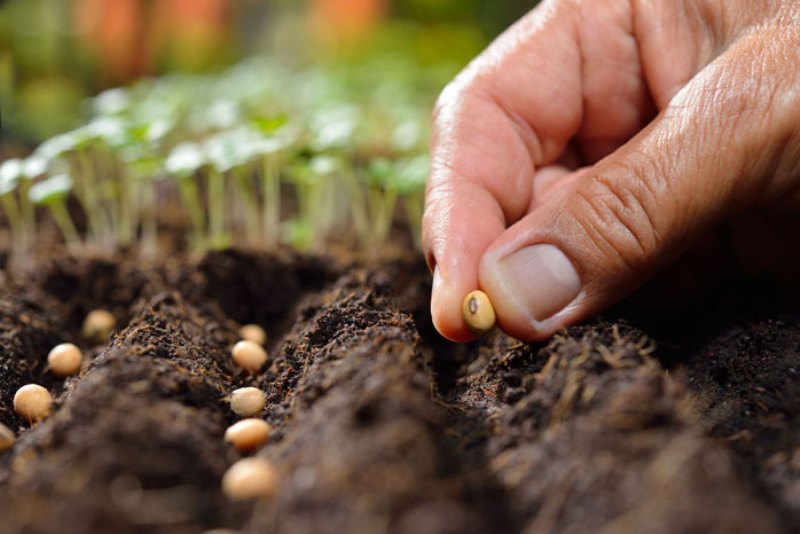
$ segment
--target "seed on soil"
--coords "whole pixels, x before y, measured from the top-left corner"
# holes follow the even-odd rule
[[[260,390],[254,387],[244,387],[233,391],[230,398],[231,409],[238,415],[244,417],[251,417],[260,413],[265,406],[266,402],[265,394]]]
[[[233,500],[246,500],[272,497],[276,491],[278,486],[278,476],[271,462],[263,458],[254,457],[242,459],[233,464],[225,473],[222,480],[222,488],[226,495]]]
[[[15,440],[15,436],[12,430],[0,423],[0,452],[4,451],[14,446]]]
[[[252,341],[243,340],[236,343],[232,350],[232,357],[235,364],[240,367],[254,372],[260,370],[267,360],[267,354],[264,348],[260,345]]]
[[[249,418],[240,421],[229,427],[225,433],[225,441],[231,444],[238,450],[242,452],[252,451],[261,447],[265,444],[269,436],[271,429],[270,425],[261,419],[253,418]]]
[[[52,403],[52,398],[48,390],[39,385],[33,384],[29,384],[22,387],[16,392],[13,403],[16,413],[30,422],[38,422],[45,418],[50,414]]]
[[[61,378],[73,375],[80,371],[83,359],[83,356],[80,350],[76,345],[69,343],[64,343],[58,345],[51,350],[48,355],[48,368],[52,373]]]
[[[259,345],[264,346],[267,340],[267,334],[261,326],[254,324],[245,324],[239,330],[239,335],[243,340],[250,341]]]
[[[116,318],[107,310],[98,309],[90,312],[85,318],[82,331],[83,337],[89,341],[99,344],[107,342],[116,324]]]
[[[480,336],[490,331],[495,326],[496,316],[493,306],[487,294],[479,290],[476,290],[469,293],[465,298],[462,305],[462,315],[464,320],[468,327],[475,335]]]

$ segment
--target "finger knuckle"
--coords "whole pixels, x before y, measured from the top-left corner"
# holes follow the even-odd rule
[[[603,172],[589,178],[586,187],[580,189],[578,196],[578,212],[576,218],[586,234],[606,257],[617,257],[628,269],[635,270],[643,262],[650,258],[662,248],[662,239],[657,222],[654,218],[655,200],[647,180],[639,176],[635,169],[623,166],[624,178],[620,178],[620,172]]]

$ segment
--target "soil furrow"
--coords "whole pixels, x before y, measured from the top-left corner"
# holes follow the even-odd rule
[[[203,316],[175,294],[158,295],[143,306],[133,322],[120,332],[90,367],[54,415],[22,435],[16,449],[11,471],[0,500],[0,514],[5,532],[192,532],[221,523],[234,524],[243,511],[223,498],[218,485],[222,474],[235,456],[221,439],[225,426],[233,419],[222,400],[234,381],[223,360],[232,338],[209,317]]]
[[[476,343],[454,346],[435,334],[429,315],[430,276],[416,259],[361,264],[285,253],[267,254],[228,251],[211,253],[198,262],[176,257],[151,267],[129,260],[59,260],[31,273],[24,284],[0,283],[0,420],[19,433],[15,448],[0,455],[0,532],[199,532],[216,526],[255,532],[422,532],[789,532],[800,523],[800,398],[795,378],[800,367],[800,331],[796,317],[783,312],[783,320],[716,321],[713,332],[669,346],[664,363],[642,332],[621,322],[595,322],[563,332],[548,344],[526,345],[496,333]],[[269,402],[262,416],[274,427],[267,446],[259,453],[273,461],[281,477],[278,492],[272,500],[247,504],[230,501],[220,491],[221,474],[241,456],[222,441],[223,430],[236,419],[224,399],[233,388],[253,385],[265,390]],[[45,358],[51,346],[68,340],[80,344],[80,325],[87,311],[108,308],[117,317],[119,330],[106,345],[83,348],[89,362],[81,375],[61,382],[44,371]],[[253,322],[267,328],[269,360],[264,370],[254,375],[235,367],[229,355],[240,325]],[[15,389],[30,380],[46,386],[57,397],[53,416],[29,429],[11,410]]]
[[[363,272],[341,278],[332,290],[306,307],[307,325],[289,338],[284,374],[278,376],[279,387],[288,416],[282,440],[263,452],[279,466],[285,482],[274,501],[257,509],[250,528],[255,532],[486,532],[493,529],[506,530],[511,526],[502,511],[501,494],[480,476],[479,468],[462,455],[458,443],[448,432],[444,410],[432,400],[433,380],[430,368],[418,348],[420,341],[412,317],[393,308],[380,284]]]
[[[11,401],[17,389],[27,383],[38,383],[50,389],[55,393],[61,389],[61,382],[45,371],[47,362],[47,355],[51,348],[64,340],[60,334],[63,327],[63,309],[47,301],[42,294],[34,291],[26,291],[21,287],[6,287],[0,296],[0,394],[4,400],[0,404],[0,423],[14,429],[24,422],[14,413]]]

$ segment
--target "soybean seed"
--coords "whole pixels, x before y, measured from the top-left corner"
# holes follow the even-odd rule
[[[245,324],[239,330],[239,334],[242,339],[264,346],[267,340],[267,335],[265,331],[261,326],[254,324]]]
[[[480,336],[488,332],[494,327],[496,319],[495,311],[487,294],[479,290],[476,290],[469,293],[464,300],[462,306],[462,315],[464,320],[468,327],[475,335]]]
[[[64,343],[58,345],[51,350],[48,355],[48,367],[51,372],[57,376],[62,378],[76,374],[80,370],[83,360],[83,356],[79,348],[73,344],[69,343]]]
[[[15,440],[15,436],[12,430],[0,423],[0,451],[4,451],[14,446]]]
[[[52,404],[52,398],[48,390],[41,386],[34,384],[29,384],[20,388],[16,393],[13,402],[16,413],[22,417],[26,418],[31,423],[40,421],[47,417],[50,413]]]
[[[244,417],[251,417],[256,415],[262,411],[265,406],[266,402],[265,394],[259,389],[252,387],[244,387],[233,391],[230,398],[231,409],[238,415]]]
[[[271,429],[270,425],[261,419],[253,418],[249,418],[240,421],[229,427],[225,433],[225,441],[232,444],[238,450],[244,452],[255,450],[263,446],[266,442],[269,436]]]
[[[262,458],[254,457],[242,459],[233,464],[225,473],[222,480],[222,488],[229,498],[236,500],[246,500],[272,497],[276,491],[278,486],[278,476],[271,462]]]
[[[99,344],[107,342],[116,324],[116,318],[107,310],[98,309],[90,312],[86,317],[83,324],[82,333],[84,338],[91,342]]]
[[[267,354],[262,346],[252,341],[243,340],[236,343],[232,350],[232,358],[235,364],[240,367],[254,372],[260,370],[263,366],[267,359]]]

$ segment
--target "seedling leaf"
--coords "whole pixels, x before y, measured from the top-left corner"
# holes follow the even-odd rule
[[[71,177],[66,174],[58,174],[35,184],[29,189],[29,200],[36,205],[48,205],[59,200],[63,200],[71,191],[73,183]]]

